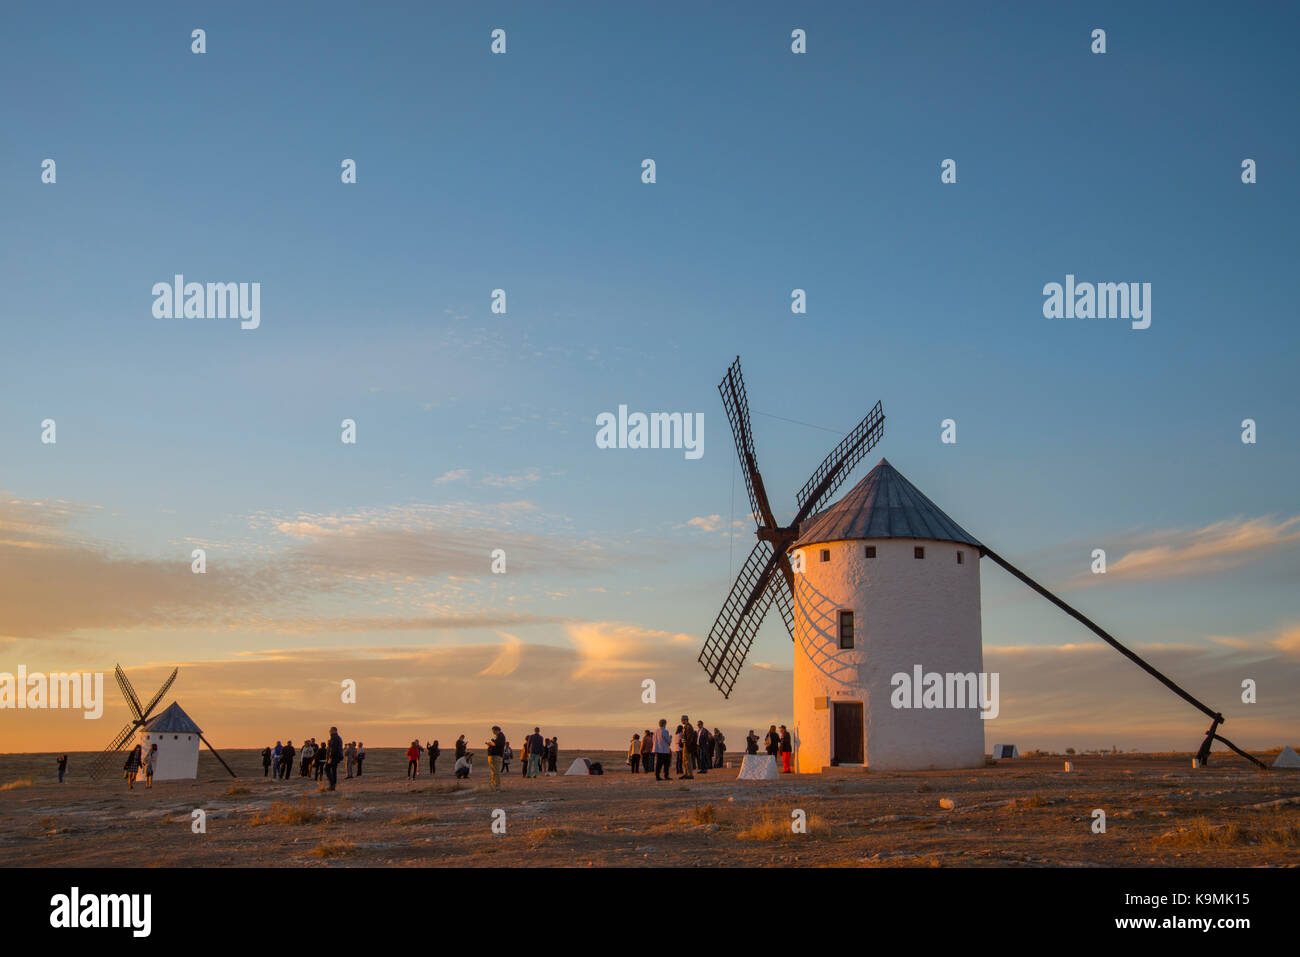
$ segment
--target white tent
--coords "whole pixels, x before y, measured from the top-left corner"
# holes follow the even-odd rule
[[[769,754],[752,755],[746,754],[743,759],[742,765],[737,780],[774,780],[779,779],[780,773],[774,756]]]
[[[1293,769],[1300,768],[1300,755],[1290,747],[1285,746],[1272,765],[1273,768],[1280,768]]]
[[[577,758],[572,763],[569,768],[565,773],[566,775],[588,775],[590,772],[590,762],[584,758]]]
[[[992,755],[993,759],[1004,759],[1019,758],[1018,748],[1014,745],[999,744],[993,746]]]

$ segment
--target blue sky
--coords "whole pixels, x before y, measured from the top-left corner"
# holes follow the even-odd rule
[[[1300,622],[1293,586],[1300,560],[1285,522],[1298,513],[1294,276],[1298,245],[1296,7],[1021,3],[987,11],[960,4],[863,4],[566,4],[252,5],[14,8],[0,41],[3,346],[0,355],[0,486],[14,503],[77,503],[59,534],[112,561],[187,565],[190,547],[207,542],[216,568],[280,562],[307,539],[314,569],[269,611],[254,592],[231,592],[220,605],[270,617],[380,618],[394,603],[377,589],[312,590],[337,542],[317,535],[330,521],[393,532],[414,507],[435,542],[445,524],[471,529],[487,547],[536,548],[537,562],[496,582],[456,550],[405,609],[485,615],[502,606],[544,619],[519,634],[527,642],[569,647],[564,619],[702,636],[751,543],[742,485],[715,386],[735,354],[743,360],[763,473],[781,517],[827,449],[880,398],[888,418],[881,453],[976,536],[1052,585],[1134,644],[1279,639]],[[148,614],[4,629],[17,654],[98,668],[116,659],[205,661],[259,649],[500,642],[499,628],[318,630],[293,636]],[[180,271],[191,281],[261,281],[262,327],[152,317],[150,287]],[[635,410],[705,413],[705,456],[595,448],[595,416],[623,404]],[[1049,646],[1091,638],[986,565],[985,644]],[[1082,280],[1152,283],[1153,324],[1043,318],[1041,287],[1070,273]],[[1095,546],[1116,558],[1161,546],[1176,549],[1165,571],[1077,584]],[[788,668],[791,644],[774,620],[763,630],[754,659]],[[1240,523],[1248,543],[1215,565],[1216,533],[1198,534],[1216,523]],[[338,442],[342,418],[358,422],[357,446]],[[507,30],[508,54],[489,54],[489,32]],[[58,421],[57,447],[38,442],[45,417]],[[940,420],[958,421],[957,445],[940,444]],[[790,314],[793,288],[807,289],[808,315]],[[358,184],[339,183],[342,159],[357,160]],[[794,27],[808,31],[808,54],[789,52]],[[1240,443],[1244,417],[1258,421],[1258,444]],[[1258,162],[1258,184],[1240,183],[1243,158]],[[958,183],[939,183],[944,158],[958,161]],[[189,52],[193,28],[207,30],[207,54]],[[1089,33],[1106,29],[1108,53],[1091,54]],[[506,289],[508,314],[492,315],[489,294]],[[57,160],[58,184],[40,183],[44,158]],[[640,182],[643,158],[656,159],[658,183]],[[711,695],[700,677],[680,694]]]

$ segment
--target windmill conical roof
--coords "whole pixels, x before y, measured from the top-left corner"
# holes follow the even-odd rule
[[[150,732],[169,733],[202,734],[201,730],[177,703],[173,702],[169,707],[155,717],[146,722],[143,729]]]
[[[847,540],[901,538],[959,542],[981,549],[981,544],[962,528],[882,457],[875,468],[842,498],[828,509],[807,519],[801,524],[799,537],[792,547],[799,547],[813,543]]]

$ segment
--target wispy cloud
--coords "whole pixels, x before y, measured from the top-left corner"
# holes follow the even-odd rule
[[[751,528],[746,521],[738,520],[729,521],[717,513],[704,516],[696,516],[688,519],[683,527],[697,530],[706,533],[723,532],[729,535],[734,533],[735,529]]]
[[[488,665],[477,673],[477,677],[504,677],[512,674],[518,669],[521,657],[522,643],[517,636],[503,632],[498,632],[503,640],[497,655]]]
[[[267,539],[258,549],[231,552],[214,545],[208,548],[206,574],[191,573],[189,542],[172,557],[123,556],[110,546],[76,534],[75,523],[90,507],[34,501],[0,501],[0,637],[47,639],[101,629],[216,627],[277,632],[346,631],[505,626],[542,619],[517,606],[504,612],[488,595],[500,577],[489,574],[493,548],[506,550],[514,598],[529,598],[519,583],[539,578],[538,601],[548,590],[540,583],[547,575],[583,573],[609,553],[577,546],[571,536],[550,529],[564,521],[547,516],[530,503],[415,505],[340,513],[257,514],[249,519],[250,532]]]
[[[460,469],[449,470],[434,480],[435,484],[442,484],[465,481],[469,478],[472,470],[465,468]]]
[[[503,474],[490,472],[481,474],[477,479],[473,478],[475,474],[471,469],[463,468],[447,471],[434,480],[434,484],[470,483],[483,487],[517,489],[540,481],[542,477],[541,470],[533,466],[517,473]]]
[[[1283,520],[1277,520],[1271,517],[1237,518],[1216,522],[1198,529],[1170,530],[1142,534],[1126,541],[1111,544],[1109,551],[1123,550],[1121,556],[1108,562],[1107,578],[1137,581],[1194,577],[1240,566],[1300,541],[1300,515]],[[1069,584],[1076,585],[1095,584],[1101,577],[1082,572]]]

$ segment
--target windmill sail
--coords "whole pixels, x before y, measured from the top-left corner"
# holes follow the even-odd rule
[[[770,607],[775,603],[792,638],[794,574],[787,552],[797,537],[800,523],[841,484],[856,465],[879,440],[883,432],[884,415],[880,402],[831,452],[798,495],[799,509],[791,526],[778,527],[757,464],[750,424],[748,403],[738,356],[719,385],[719,390],[739,455],[759,541],[746,559],[712,627],[698,658],[713,683],[729,698],[754,639]]]
[[[795,524],[810,515],[816,513],[841,485],[856,466],[879,441],[883,433],[884,415],[881,403],[877,402],[867,415],[828,455],[797,495],[799,514]]]
[[[772,576],[777,562],[772,543],[761,541],[756,544],[743,565],[723,606],[716,619],[698,659],[709,674],[709,678],[728,698],[752,642],[772,600],[769,584],[773,577],[785,580],[782,576]]]
[[[138,698],[120,665],[115,665],[115,677],[120,690],[127,702],[132,712],[133,716],[137,721],[142,720],[142,709]]]
[[[138,726],[134,721],[126,725],[112,740],[101,753],[94,758],[88,770],[88,776],[93,780],[98,779],[108,767],[113,758],[120,753],[121,749],[133,736]]]
[[[750,427],[749,409],[738,356],[719,386],[725,411],[733,432],[737,453],[740,458],[752,514],[759,525],[775,526],[775,521],[757,465]]]
[[[178,674],[179,668],[176,668],[166,680],[143,710],[142,720],[146,720],[175,680]]]

